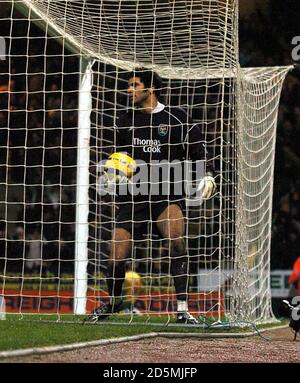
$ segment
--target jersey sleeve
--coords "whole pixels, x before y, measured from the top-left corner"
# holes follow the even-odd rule
[[[119,128],[123,125],[122,121],[119,122],[118,116],[114,124],[110,124],[112,125],[108,128],[104,129],[103,136],[103,141],[102,152],[107,158],[111,153],[122,151],[122,140],[121,135],[122,129]]]
[[[202,130],[198,124],[194,123],[190,120],[187,125],[187,129],[186,136],[184,142],[186,154],[187,158],[191,159],[193,161],[200,160],[205,161],[205,167],[207,172],[214,174],[214,166],[213,161],[212,154],[210,150],[207,146],[205,142],[205,138],[203,134]]]
[[[129,129],[128,124],[129,122],[127,117],[123,113],[117,120],[115,126],[115,132],[114,130],[115,137],[114,141],[115,147],[115,151],[118,152],[125,152],[130,155],[132,154],[132,148]]]
[[[122,135],[121,133],[123,129],[122,124],[123,126],[123,120],[122,116],[119,116],[116,121],[114,132],[115,136],[114,145],[115,143],[115,150],[116,152],[121,151],[122,143]]]

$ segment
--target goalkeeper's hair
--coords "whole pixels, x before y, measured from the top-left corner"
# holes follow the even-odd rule
[[[142,67],[138,67],[131,71],[128,76],[128,80],[133,77],[139,77],[142,83],[143,81],[145,88],[149,88],[153,86],[155,88],[154,92],[157,98],[159,98],[161,91],[162,85],[162,81],[159,75],[155,72],[150,69],[149,69]]]

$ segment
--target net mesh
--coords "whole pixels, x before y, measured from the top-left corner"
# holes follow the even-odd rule
[[[132,69],[136,66],[150,66],[162,76],[180,78],[198,78],[217,71],[232,71],[237,65],[236,35],[237,31],[237,2],[233,0],[195,0],[191,1],[181,0],[172,1],[168,0],[137,0],[121,1],[117,0],[87,1],[38,1],[31,0],[23,2],[37,18],[41,17],[46,19],[50,26],[72,43],[77,51],[95,58],[102,62],[112,64],[123,69]]]
[[[182,107],[203,129],[205,143],[212,153],[218,189],[216,196],[200,205],[190,201],[185,208],[186,241],[190,262],[189,285],[191,311],[198,315],[212,316],[217,319],[272,321],[269,275],[273,162],[277,112],[281,87],[288,68],[238,69],[237,1],[230,0],[82,1],[55,1],[2,1],[0,33],[6,41],[5,60],[0,61],[2,79],[0,96],[1,159],[0,213],[1,223],[0,294],[5,296],[8,312],[72,313],[78,297],[82,298],[87,312],[108,299],[105,274],[111,245],[110,240],[117,212],[113,197],[99,195],[97,167],[115,148],[115,127],[118,114],[128,109],[127,84],[128,71],[142,65],[157,71],[162,77],[162,99],[164,104]],[[154,222],[150,219],[145,225],[145,233],[138,238],[131,250],[123,291],[127,304],[127,312],[171,316],[176,310],[176,298],[170,271],[169,243],[158,235]],[[92,73],[91,92],[81,88],[89,59]],[[88,157],[82,157],[88,150]]]
[[[239,195],[237,211],[237,234],[239,245],[236,252],[236,265],[233,280],[234,300],[233,298],[234,311],[237,316],[251,320],[255,319],[261,321],[272,316],[270,284],[270,254],[272,211],[273,179],[277,118],[277,114],[280,98],[280,93],[283,82],[289,68],[285,67],[275,67],[273,68],[250,68],[242,70],[239,97],[240,104],[238,122],[238,185]]]

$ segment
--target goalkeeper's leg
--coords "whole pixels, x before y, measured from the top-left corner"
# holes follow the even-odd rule
[[[111,298],[111,304],[115,305],[119,304],[122,299],[122,289],[125,277],[125,266],[126,260],[130,254],[132,246],[131,235],[126,229],[122,228],[116,228],[113,233],[111,244],[110,259],[109,257],[107,272],[107,281],[108,291]]]
[[[169,246],[171,261],[170,259],[171,265],[170,270],[173,277],[175,289],[177,297],[177,322],[181,323],[196,324],[199,322],[188,312],[188,288],[189,276],[188,259],[185,242],[183,237],[185,232],[184,217],[181,208],[176,204],[170,204],[158,217],[157,222],[157,226],[160,233],[163,237],[169,239]]]
[[[108,318],[110,314],[118,312],[122,309],[122,289],[125,277],[125,266],[126,260],[130,253],[132,245],[131,235],[125,228],[116,228],[113,233],[111,244],[110,256],[107,269],[106,280],[110,297],[110,303],[101,305],[93,313],[88,316],[87,320],[91,322],[101,321]]]

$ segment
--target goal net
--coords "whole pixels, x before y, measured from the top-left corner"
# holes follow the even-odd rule
[[[211,317],[220,322],[224,320],[265,322],[274,320],[271,307],[270,276],[270,251],[273,171],[277,116],[281,87],[289,67],[265,68],[240,68],[238,60],[238,2],[234,0],[103,0],[99,1],[79,0],[18,0],[2,2],[0,34],[4,51],[0,52],[2,79],[0,85],[0,127],[1,131],[0,196],[1,240],[0,267],[0,295],[5,297],[6,309],[10,313],[84,314],[109,301],[107,285],[107,267],[112,245],[111,240],[120,209],[115,195],[103,192],[100,185],[101,165],[116,149],[118,117],[130,107],[128,95],[128,75],[135,67],[145,67],[158,73],[162,80],[160,102],[167,107],[181,108],[204,133],[199,139],[212,155],[202,165],[200,173],[191,166],[189,172],[191,189],[201,180],[209,163],[214,166],[217,191],[212,199],[201,201],[198,195],[187,191],[184,205],[185,227],[184,235],[189,261],[189,307],[194,316]],[[170,271],[171,258],[170,241],[162,235],[144,199],[145,215],[140,224],[129,252],[123,289],[124,307],[118,318],[130,322],[136,317],[173,321],[176,310],[176,295]],[[137,144],[152,151],[159,143],[145,141]],[[133,231],[138,221],[133,217],[128,223]]]

